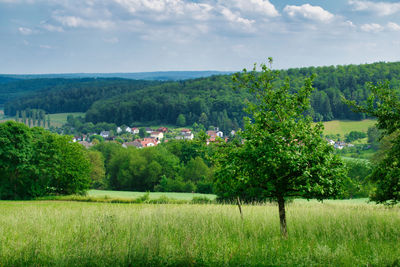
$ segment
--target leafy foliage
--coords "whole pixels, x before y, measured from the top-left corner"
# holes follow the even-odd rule
[[[345,141],[348,142],[352,142],[360,139],[368,137],[367,136],[367,134],[363,132],[356,131],[352,131],[344,137],[346,138]]]
[[[90,184],[89,174],[90,172],[90,165],[82,146],[71,142],[71,137],[53,134],[41,128],[30,128],[20,123],[9,121],[0,125],[0,199],[27,199],[50,194],[66,194],[81,193],[88,189]]]
[[[152,191],[175,192],[196,192],[199,184],[199,192],[208,193],[212,193],[212,177],[213,173],[212,168],[208,166],[205,157],[206,152],[202,148],[202,143],[196,140],[192,141],[184,141],[172,140],[172,141],[153,147],[138,149],[133,147],[123,148],[118,144],[110,142],[101,143],[95,146],[93,150],[101,152],[104,158],[104,164],[106,172],[106,176],[104,184],[108,189],[134,191]]]
[[[333,149],[322,137],[323,125],[319,123],[313,127],[311,117],[303,115],[309,107],[309,98],[313,90],[311,78],[306,79],[303,87],[293,93],[290,88],[289,81],[282,85],[275,87],[277,72],[271,70],[263,63],[261,73],[256,73],[256,65],[251,73],[245,70],[240,74],[235,75],[234,79],[240,88],[245,88],[255,95],[256,101],[248,103],[247,112],[251,115],[251,119],[247,118],[244,131],[238,134],[244,139],[229,145],[222,144],[220,152],[215,157],[217,168],[215,176],[217,193],[221,198],[239,197],[250,200],[263,200],[267,198],[277,199],[279,206],[282,233],[286,235],[285,197],[298,197],[323,199],[337,196],[341,191],[342,181],[344,174],[341,160],[332,153]]]
[[[376,165],[371,175],[371,179],[376,185],[376,190],[370,198],[379,203],[395,204],[400,201],[400,137],[399,133],[400,127],[400,100],[396,90],[391,90],[388,82],[376,84],[368,84],[372,93],[365,105],[360,105],[353,101],[346,100],[347,104],[351,105],[356,111],[365,113],[378,118],[377,128],[380,129],[388,142],[382,142],[387,145],[386,154],[380,156],[381,160]]]

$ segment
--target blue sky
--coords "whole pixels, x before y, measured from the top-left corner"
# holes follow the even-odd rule
[[[400,1],[329,0],[313,1],[290,0],[286,1],[268,0],[62,0],[0,0],[0,73],[65,73],[88,72],[128,72],[186,70],[238,70],[251,67],[255,63],[265,62],[268,57],[274,57],[274,68],[369,63],[379,61],[400,61]]]

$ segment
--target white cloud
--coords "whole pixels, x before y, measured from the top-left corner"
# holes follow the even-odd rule
[[[364,24],[360,26],[361,30],[367,32],[379,32],[385,29],[384,28],[384,27],[379,24],[373,23],[369,24]]]
[[[284,13],[285,11],[289,17],[294,18],[303,18],[316,21],[325,22],[330,22],[334,17],[334,15],[320,7],[321,6],[313,6],[309,4],[303,4],[305,5],[298,6],[290,5],[286,5],[284,9]]]
[[[199,3],[187,2],[183,0],[113,0],[113,1],[129,11],[131,13],[139,15],[143,15],[143,13],[156,13],[160,16],[171,15],[178,15],[191,16],[196,19],[203,19],[209,15],[208,13],[213,9],[212,5],[205,3]]]
[[[108,29],[112,28],[114,26],[114,22],[109,20],[89,20],[74,16],[54,16],[54,19],[61,23],[62,25],[73,28],[81,27],[86,28],[96,28],[105,30]]]
[[[380,2],[365,1],[355,0],[349,0],[349,4],[353,6],[353,10],[358,11],[367,11],[375,13],[380,16],[385,16],[394,14],[400,12],[400,3]]]
[[[31,35],[33,32],[33,30],[29,28],[23,27],[19,27],[18,29],[21,34],[26,35]]]
[[[265,15],[269,17],[274,17],[279,16],[279,12],[278,12],[273,4],[268,0],[236,0],[232,1],[229,1],[225,4],[232,5],[238,8],[242,11],[246,12],[259,13]]]
[[[387,25],[387,27],[389,30],[396,31],[400,31],[400,25],[396,23],[393,22],[389,22]]]
[[[43,24],[42,23],[41,27],[48,31],[53,32],[64,32],[64,29],[62,27],[53,25],[51,24],[45,24],[47,23]]]
[[[227,20],[231,22],[240,24],[245,27],[250,28],[255,21],[254,20],[250,20],[242,17],[237,13],[233,13],[230,9],[223,7],[222,8],[221,13]]]

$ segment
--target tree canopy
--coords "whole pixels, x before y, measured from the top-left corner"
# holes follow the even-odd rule
[[[0,199],[28,199],[51,194],[66,194],[81,193],[88,189],[90,185],[90,175],[91,166],[83,147],[79,144],[71,142],[72,138],[68,136],[62,136],[48,132],[42,128],[29,128],[23,124],[11,121],[0,124]]]
[[[371,116],[377,117],[377,128],[382,130],[383,138],[383,142],[386,146],[384,155],[380,155],[378,163],[376,164],[370,177],[377,187],[370,199],[378,203],[395,204],[400,202],[400,114],[400,104],[399,91],[391,89],[388,82],[385,83],[369,84],[369,88],[372,92],[366,104],[359,104],[354,101],[346,100],[347,104],[353,107],[356,111],[365,113]]]
[[[215,179],[218,197],[227,199],[237,197],[247,200],[258,200],[273,199],[278,202],[282,235],[286,235],[285,201],[287,197],[298,197],[323,199],[337,196],[341,192],[342,180],[344,173],[341,160],[332,153],[334,149],[322,138],[323,125],[319,123],[313,127],[311,117],[304,115],[310,106],[310,96],[313,90],[311,77],[306,79],[303,87],[293,93],[288,82],[276,86],[277,73],[262,63],[260,72],[256,72],[256,66],[250,73],[246,70],[234,76],[234,80],[239,88],[246,88],[254,95],[256,100],[248,103],[247,111],[251,117],[246,119],[244,131],[237,134],[242,138],[229,144],[221,143],[219,152],[215,153],[216,168]]]

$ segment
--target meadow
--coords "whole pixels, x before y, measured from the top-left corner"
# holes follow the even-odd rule
[[[376,120],[369,119],[365,119],[365,120],[358,121],[342,120],[335,120],[322,123],[324,124],[324,133],[325,135],[332,134],[334,135],[339,134],[343,137],[352,131],[356,131],[367,132],[368,128],[373,126],[376,124]]]
[[[296,201],[288,204],[287,210],[289,237],[283,240],[280,235],[277,205],[269,204],[243,207],[244,219],[241,219],[237,207],[233,205],[227,205],[117,204],[52,201],[1,201],[0,206],[0,266],[398,266],[400,262],[400,207],[389,208],[359,201],[328,201],[321,203],[314,201]]]
[[[122,191],[100,190],[88,190],[88,197],[100,198],[104,197],[115,198],[137,198],[142,196],[146,193],[142,192]],[[170,199],[183,200],[187,200],[189,201],[193,199],[193,197],[205,197],[213,201],[216,197],[216,195],[211,194],[189,193],[181,193],[159,192],[149,192],[149,199],[157,199],[164,196]]]
[[[75,117],[81,116],[85,116],[85,113],[79,112],[75,112],[71,113],[61,113],[49,114],[50,118],[50,122],[52,126],[56,127],[60,127],[64,125],[67,121],[67,119],[68,115],[72,115]],[[5,116],[4,114],[4,110],[0,109],[0,123],[9,120],[15,120],[15,119],[14,115],[13,117]],[[46,121],[47,119],[47,114],[46,116]]]
[[[67,117],[70,115],[74,115],[72,116],[77,117],[81,116],[84,117],[85,115],[85,113],[77,112],[73,112],[75,113],[61,113],[49,114],[51,123],[54,126],[60,127],[66,123],[67,121]]]

